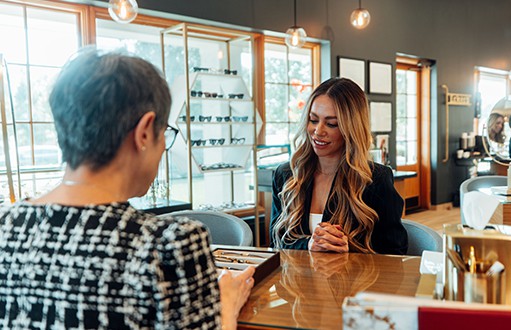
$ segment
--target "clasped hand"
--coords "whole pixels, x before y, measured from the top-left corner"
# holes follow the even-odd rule
[[[315,228],[309,241],[308,247],[309,251],[321,252],[330,251],[342,253],[345,252],[349,252],[348,239],[347,235],[342,232],[340,225],[333,225],[329,223],[322,222]]]

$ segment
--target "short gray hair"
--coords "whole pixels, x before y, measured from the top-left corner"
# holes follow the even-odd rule
[[[59,145],[62,151],[63,159],[73,170],[84,163],[96,170],[108,164],[115,156],[124,139],[145,113],[152,111],[156,113],[155,126],[155,135],[167,125],[171,102],[170,92],[166,81],[158,69],[150,63],[138,57],[114,52],[106,53],[91,47],[83,49],[67,62],[60,73],[53,88],[49,100],[55,123]]]

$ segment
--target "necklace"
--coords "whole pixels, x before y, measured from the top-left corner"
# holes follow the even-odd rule
[[[98,191],[100,191],[107,194],[109,197],[113,197],[116,201],[121,199],[118,194],[110,190],[103,187],[97,185],[97,184],[89,182],[85,182],[70,180],[62,180],[61,183],[62,185],[71,187],[74,186],[88,186]]]
[[[324,172],[319,168],[318,167],[316,171],[320,174],[328,176],[332,176],[336,174],[337,172],[337,170],[336,170],[332,172]]]

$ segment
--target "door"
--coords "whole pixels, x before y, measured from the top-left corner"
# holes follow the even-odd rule
[[[396,68],[396,84],[397,88],[396,103],[396,163],[398,171],[412,171],[418,174],[414,177],[405,180],[402,196],[405,200],[406,211],[417,209],[429,209],[430,202],[429,165],[430,154],[429,149],[429,132],[430,128],[429,119],[429,67],[425,67],[422,63],[408,59],[402,59],[398,58]]]

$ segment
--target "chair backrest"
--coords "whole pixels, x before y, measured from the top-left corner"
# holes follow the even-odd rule
[[[252,231],[247,223],[238,217],[226,213],[211,211],[194,211],[186,210],[169,213],[173,216],[184,216],[203,223],[207,228],[210,234],[212,240],[212,244],[217,244],[241,246],[253,246],[253,238]]]
[[[410,220],[402,219],[402,223],[407,231],[408,237],[408,246],[407,255],[421,256],[423,251],[425,250],[441,252],[443,249],[443,240],[441,236],[436,232],[430,228],[424,225]]]
[[[507,177],[505,176],[489,175],[491,176],[482,176],[478,177],[470,178],[464,181],[460,186],[460,193],[461,223],[466,225],[465,219],[463,213],[463,202],[464,194],[471,191],[475,191],[481,188],[487,188],[495,186],[507,186]]]

